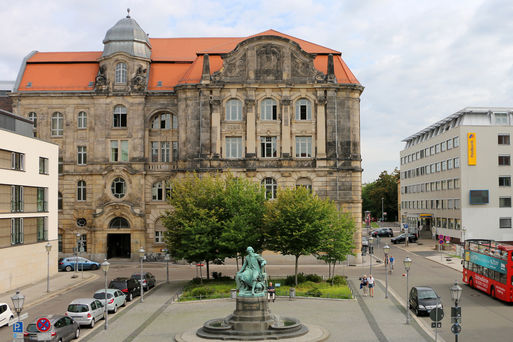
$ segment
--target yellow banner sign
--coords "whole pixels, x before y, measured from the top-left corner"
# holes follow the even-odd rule
[[[467,135],[468,149],[468,165],[476,165],[476,134],[474,133],[468,133]]]

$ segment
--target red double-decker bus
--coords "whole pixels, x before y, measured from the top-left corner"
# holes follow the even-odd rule
[[[513,246],[508,244],[501,243],[491,240],[470,239],[465,241],[464,247],[463,274],[463,282],[494,297],[507,302],[513,302],[513,263],[512,258]]]

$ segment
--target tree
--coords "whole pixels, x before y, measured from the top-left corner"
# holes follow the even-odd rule
[[[356,227],[353,221],[347,213],[333,213],[330,219],[333,223],[327,227],[328,231],[327,234],[327,238],[322,241],[320,252],[316,254],[317,258],[326,262],[329,268],[329,278],[333,278],[335,274],[335,266],[337,262],[346,260],[347,255],[353,255],[354,245],[354,234]]]
[[[295,255],[295,283],[297,287],[298,262],[300,255],[308,255],[316,253],[320,251],[330,231],[329,227],[334,224],[334,219],[337,218],[338,212],[334,203],[329,200],[324,200],[315,195],[312,195],[309,190],[304,187],[299,187],[292,189],[280,189],[277,198],[273,201],[267,201],[267,211],[264,217],[266,245],[270,250],[276,251],[286,255]]]
[[[385,217],[386,221],[394,221],[398,219],[398,196],[397,189],[400,175],[398,169],[395,169],[390,175],[386,170],[381,173],[376,181],[362,185],[362,216],[365,211],[370,211],[372,217],[376,217],[381,218],[382,212],[382,197],[383,199],[383,212],[388,213]]]

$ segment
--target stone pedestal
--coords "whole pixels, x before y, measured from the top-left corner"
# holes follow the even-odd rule
[[[236,297],[236,308],[232,316],[228,321],[233,327],[234,330],[241,331],[259,331],[259,332],[267,330],[273,323],[267,300],[265,296],[258,297]]]

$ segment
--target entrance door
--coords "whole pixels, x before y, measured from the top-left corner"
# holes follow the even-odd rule
[[[424,221],[423,228],[419,235],[420,238],[430,239],[432,238],[431,225],[431,218],[426,218],[422,221]]]
[[[130,254],[131,248],[130,250],[131,243],[130,234],[107,234],[107,258],[130,258]]]

